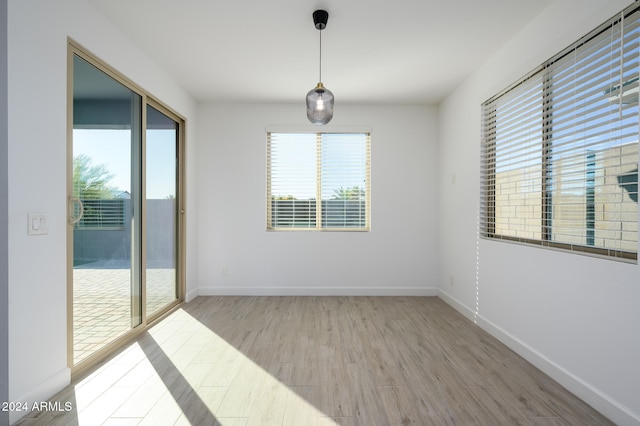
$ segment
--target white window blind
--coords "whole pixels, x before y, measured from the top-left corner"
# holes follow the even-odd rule
[[[369,230],[370,200],[370,135],[366,133],[282,133],[268,132],[267,137],[267,229],[272,230]]]
[[[638,192],[637,188],[639,117],[638,104],[640,13],[633,5],[506,90],[483,104],[481,215],[481,233],[484,237],[511,240],[628,259],[637,259],[638,239]]]

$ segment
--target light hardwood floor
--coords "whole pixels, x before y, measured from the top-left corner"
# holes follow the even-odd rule
[[[34,412],[18,423],[24,425],[131,425],[138,424],[161,425],[183,424],[206,425],[385,425],[604,425],[612,423],[436,297],[200,297],[185,305],[90,374],[79,379],[51,400],[60,403],[61,410]],[[72,410],[65,413],[63,404],[70,403]]]

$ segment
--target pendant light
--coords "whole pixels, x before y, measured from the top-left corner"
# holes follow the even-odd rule
[[[322,41],[321,36],[322,32],[326,27],[328,19],[328,13],[324,10],[317,10],[313,12],[313,17],[315,28],[319,30],[320,38],[320,42],[319,81],[316,87],[307,93],[306,100],[307,117],[312,124],[324,125],[330,122],[333,116],[334,102],[334,97],[331,91],[324,87],[322,80]]]

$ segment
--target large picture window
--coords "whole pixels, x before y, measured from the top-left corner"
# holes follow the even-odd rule
[[[523,242],[626,259],[637,260],[638,238],[638,159],[639,111],[638,107],[640,14],[638,6],[634,5],[598,28],[506,90],[483,104],[481,215],[481,233],[483,237]]]
[[[370,135],[366,133],[282,133],[268,132],[267,137],[267,230],[354,230],[365,231],[369,230],[370,181]]]

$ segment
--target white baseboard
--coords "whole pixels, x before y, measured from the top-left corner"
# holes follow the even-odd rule
[[[71,378],[71,370],[68,368],[64,368],[41,383],[35,388],[23,395],[16,398],[12,398],[12,401],[18,401],[21,403],[26,403],[28,411],[10,411],[9,416],[10,425],[12,424],[21,418],[29,412],[35,403],[38,403],[48,401],[50,398],[70,384]],[[76,409],[76,406],[71,409]]]
[[[441,289],[438,289],[438,296],[444,301],[528,361],[605,416],[620,426],[640,426],[640,415],[620,404],[609,396],[557,364],[516,337],[507,332],[496,324],[488,320]]]
[[[459,312],[469,319],[475,323],[477,318],[474,311],[465,305],[461,303],[456,299],[446,292],[441,289],[438,289],[438,297],[440,298]]]
[[[199,295],[199,293],[198,289],[194,289],[187,292],[185,296],[185,302],[189,302],[195,298]]]
[[[439,291],[435,288],[393,287],[386,287],[382,288],[374,287],[272,287],[200,287],[197,292],[198,295],[205,296],[437,296]]]

